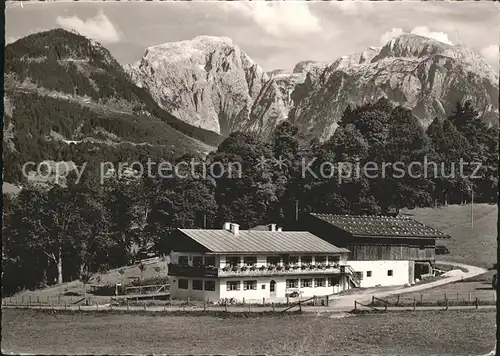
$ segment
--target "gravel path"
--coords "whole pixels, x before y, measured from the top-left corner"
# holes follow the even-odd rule
[[[482,268],[454,262],[436,261],[437,263],[442,264],[451,265],[464,268],[467,272],[458,273],[442,279],[435,281],[409,287],[397,287],[393,290],[378,292],[372,290],[362,293],[343,296],[332,296],[330,300],[328,309],[331,311],[349,311],[353,309],[354,305],[354,300],[364,304],[367,304],[371,302],[372,296],[379,298],[383,298],[395,294],[408,293],[432,288],[454,282],[464,279],[474,277],[488,271]]]

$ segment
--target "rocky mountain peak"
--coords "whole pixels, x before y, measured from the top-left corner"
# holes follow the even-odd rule
[[[295,103],[294,122],[300,127],[304,127],[311,136],[327,139],[333,132],[346,107],[350,104],[359,105],[376,101],[383,97],[387,98],[392,104],[402,105],[412,110],[423,126],[427,126],[436,116],[450,115],[458,101],[471,100],[486,122],[498,125],[498,76],[485,60],[471,50],[460,46],[455,46],[413,34],[403,34],[391,40],[380,49],[370,48],[364,52],[342,57],[326,68],[321,75],[321,79],[311,84],[296,87]]]
[[[402,57],[417,58],[441,53],[453,47],[454,46],[429,38],[414,34],[405,33],[387,42],[381,49],[379,54],[371,60],[375,62],[387,57]]]
[[[150,47],[142,60],[128,67],[128,71],[137,85],[147,88],[162,107],[188,123],[225,135],[237,130],[251,130],[266,135],[271,132],[277,123],[287,118],[311,136],[326,139],[334,132],[336,125],[347,105],[361,105],[385,97],[393,104],[399,104],[411,109],[425,127],[436,117],[450,114],[457,101],[470,99],[487,120],[498,121],[498,74],[478,55],[468,48],[444,43],[414,34],[402,34],[380,47],[370,47],[363,51],[343,56],[329,63],[308,60],[297,63],[291,73],[279,69],[265,73],[249,56],[229,39],[223,37],[201,36],[189,40]]]
[[[243,51],[227,37],[199,36],[189,40],[162,44],[148,48],[144,56],[140,61],[125,67],[135,83],[139,86],[149,90],[159,105],[190,124],[220,133],[228,134],[236,128],[239,123],[247,121],[251,111],[252,104],[259,94],[265,82],[269,80],[268,75]]]

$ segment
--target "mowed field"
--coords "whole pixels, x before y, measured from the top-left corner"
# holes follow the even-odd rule
[[[484,354],[492,350],[495,343],[495,312],[481,310],[429,312],[403,312],[349,316],[338,318],[325,316],[305,315],[298,316],[233,318],[226,319],[206,316],[171,316],[92,314],[53,314],[31,310],[3,310],[2,327],[2,352],[49,354],[153,354],[157,353],[172,354],[292,354],[301,355],[324,354],[334,355],[347,354],[457,355]]]
[[[437,243],[444,245],[450,250],[451,254],[447,255],[440,255],[436,256],[436,260],[453,261],[485,268],[491,268],[493,264],[497,262],[497,232],[498,206],[489,204],[474,204],[474,226],[471,228],[471,204],[466,205],[451,205],[434,209],[435,208],[418,208],[410,210],[404,209],[402,213],[422,223],[430,226],[450,235],[452,239],[446,240],[438,240]]]

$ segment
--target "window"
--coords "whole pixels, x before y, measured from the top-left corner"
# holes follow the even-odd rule
[[[188,289],[188,280],[186,279],[179,279],[178,282],[178,288],[181,289]]]
[[[210,266],[215,266],[215,256],[205,256],[205,265]]]
[[[363,274],[362,270],[360,273],[360,271],[356,271],[355,273],[358,279],[361,280],[363,279]]]
[[[249,266],[253,266],[257,264],[257,257],[253,256],[247,256],[243,258],[244,264],[244,265]]]
[[[307,288],[312,287],[312,279],[301,279],[301,287],[303,288]]]
[[[278,256],[267,256],[267,264],[270,265],[275,265],[275,266],[280,264],[281,260],[282,259]]]
[[[262,284],[261,287],[262,290],[265,290],[266,289],[266,285],[264,284]]]
[[[241,260],[240,257],[226,257],[226,265],[230,267],[239,266]]]
[[[287,279],[286,282],[286,288],[298,288],[299,284],[298,281],[299,283],[298,279]]]
[[[193,264],[195,266],[199,266],[203,265],[203,257],[201,256],[193,256],[193,260],[192,258]]]
[[[257,288],[257,281],[253,280],[255,281],[245,281],[243,282],[244,290],[256,290]]]
[[[318,264],[326,263],[326,256],[316,256],[315,259],[315,263]]]
[[[387,276],[393,276],[393,270],[388,270],[387,272]]]
[[[206,291],[215,291],[215,281],[210,280],[206,280],[208,281],[205,281],[204,286]]]
[[[328,263],[333,264],[338,264],[340,261],[340,257],[338,256],[328,256]]]
[[[426,248],[424,244],[419,244],[419,250],[425,250],[425,248]]]
[[[192,283],[192,289],[195,290],[203,290],[203,281],[201,280],[193,280]]]
[[[235,291],[240,290],[240,281],[228,281],[226,287],[227,285],[227,291]]]
[[[312,256],[302,256],[301,259],[301,264],[305,265],[309,265],[312,264]]]
[[[299,257],[297,256],[289,256],[288,262],[290,265],[294,265],[298,264],[299,261]]]
[[[184,265],[184,266],[188,265],[188,256],[179,256],[178,258],[178,262],[180,265]]]
[[[324,278],[316,278],[315,281],[315,287],[325,287],[326,285],[326,279]]]
[[[366,274],[367,272],[366,276],[368,277],[372,277],[372,271],[367,271]]]
[[[340,277],[331,277],[333,278],[328,278],[328,286],[330,287],[334,286],[338,286],[340,281],[339,278]]]

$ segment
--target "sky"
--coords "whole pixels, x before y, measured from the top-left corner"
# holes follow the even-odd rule
[[[498,71],[499,65],[499,42],[500,4],[487,1],[473,2],[423,2],[415,1],[371,2],[349,1],[315,2],[289,1],[215,2],[203,1],[181,2],[65,2],[56,0],[51,2],[35,2],[8,4],[6,11],[6,38],[7,44],[29,34],[55,28],[63,28],[76,31],[101,43],[123,64],[133,63],[142,57],[147,47],[168,42],[187,40],[199,35],[227,36],[266,71],[277,69],[291,70],[299,61],[310,60],[331,62],[344,55],[362,51],[371,46],[380,46],[392,38],[404,32],[411,32],[436,39],[445,43],[465,45],[480,54]]]

